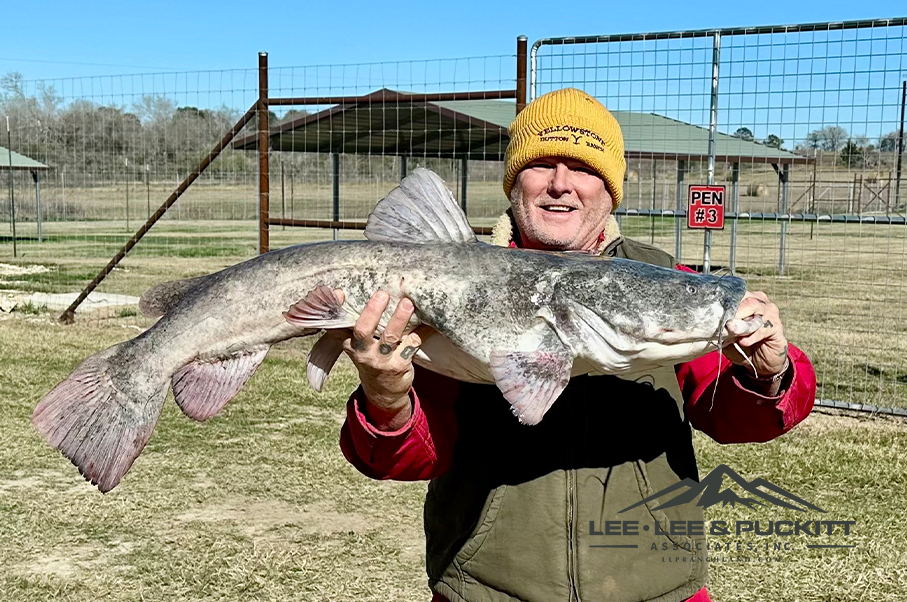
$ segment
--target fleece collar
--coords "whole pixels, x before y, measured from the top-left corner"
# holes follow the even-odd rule
[[[519,233],[510,207],[500,217],[493,228],[491,243],[497,246],[518,248],[520,246],[518,236],[514,236],[514,232]],[[599,238],[599,245],[595,253],[601,255],[614,256],[617,247],[624,241],[616,219],[613,214],[608,217],[605,228]]]

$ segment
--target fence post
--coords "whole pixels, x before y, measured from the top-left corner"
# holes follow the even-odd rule
[[[788,203],[790,164],[784,163],[779,175],[781,180],[781,204],[780,211],[782,215],[781,224],[779,254],[779,276],[783,276],[785,271],[785,251],[788,219],[784,217],[787,213],[788,209]]]
[[[125,192],[125,211],[126,231],[130,231],[129,198],[129,179],[128,160],[128,156],[125,160],[125,172],[124,176]]]
[[[732,211],[735,215],[739,215],[739,163],[735,161],[732,165]],[[730,271],[732,275],[736,273],[736,251],[737,237],[738,219],[734,218],[731,222],[730,255]]]
[[[282,158],[282,153],[278,155],[279,159],[280,173],[281,195],[281,218],[286,221],[286,213],[285,190],[285,177],[284,164]],[[285,230],[286,226],[287,225],[283,224],[281,229]]]
[[[266,52],[259,52],[259,82],[258,115],[258,143],[259,165],[259,254],[267,253],[269,249],[269,147],[268,77],[268,56]]]
[[[17,241],[16,228],[15,209],[14,192],[13,175],[14,177],[11,143],[11,137],[9,121],[9,117],[6,115],[6,123],[9,167],[9,198],[10,204],[11,230],[13,249],[13,258],[17,257]]]
[[[808,213],[813,214],[817,214],[817,177],[818,153],[816,152],[814,156],[813,166],[813,170],[811,178],[810,193],[810,203]],[[814,235],[815,222],[810,221],[810,240],[812,240]]]
[[[38,242],[42,244],[42,222],[40,196],[40,178],[38,170],[31,171],[35,183],[36,195],[36,210],[37,232]]]
[[[902,168],[902,159],[904,144],[905,103],[907,105],[907,79],[902,84],[902,93],[899,130],[897,148],[896,175],[895,210],[899,210],[900,202],[900,191]]]
[[[468,165],[468,160],[465,156],[461,158],[461,187],[460,204],[464,214],[467,214],[467,189],[468,175],[467,171]]]
[[[720,43],[721,37],[719,32],[714,32],[713,37],[713,55],[710,110],[710,118],[708,148],[709,161],[708,166],[708,185],[714,185],[715,157],[715,138],[717,130],[718,92],[720,57]],[[703,273],[708,274],[711,268],[711,229],[706,229],[704,235]]]
[[[527,49],[527,37],[523,35],[517,37],[516,92],[516,113],[519,114],[526,105]]]
[[[657,172],[657,159],[653,158],[652,163],[653,174],[652,175],[652,190],[651,207],[652,213],[650,217],[650,244],[654,245],[655,239],[655,225],[656,223],[654,211],[656,207]]]
[[[340,219],[340,157],[338,153],[332,153],[332,220],[337,223]],[[333,228],[332,233],[332,240],[337,241],[339,232],[337,228]]]
[[[684,190],[685,160],[677,160],[677,179],[676,202],[676,209],[678,213],[682,211],[684,207]],[[675,216],[675,259],[677,263],[682,263],[681,257],[682,249],[682,238],[683,228],[682,219]]]

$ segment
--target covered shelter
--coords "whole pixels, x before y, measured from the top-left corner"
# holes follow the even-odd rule
[[[0,147],[0,171],[27,171],[31,173],[35,186],[37,230],[38,241],[42,242],[40,192],[40,173],[48,171],[50,167],[31,158],[1,146]],[[10,206],[14,252],[16,244],[15,223],[15,201],[11,195]]]
[[[467,160],[503,160],[509,138],[507,130],[516,113],[515,102],[483,99],[418,102],[407,102],[408,94],[384,88],[360,98],[355,102],[341,104],[313,113],[271,125],[269,138],[271,150],[294,152],[327,153],[332,155],[335,198],[334,207],[338,207],[339,154],[352,154],[401,157],[401,178],[407,174],[406,158],[411,156],[456,159],[460,159],[461,189],[461,206],[466,206]],[[258,145],[257,132],[251,132],[235,139],[232,145],[237,150],[255,150]]]
[[[516,102],[498,99],[408,100],[410,94],[383,88],[365,96],[347,98],[331,107],[274,124],[269,129],[269,143],[272,150],[331,154],[333,158],[334,221],[339,221],[339,154],[391,155],[401,157],[401,178],[406,176],[406,156],[461,159],[460,202],[465,211],[467,199],[467,160],[503,160],[509,139],[508,128],[516,114]],[[653,113],[613,110],[612,114],[621,126],[627,158],[676,162],[677,177],[676,210],[617,210],[618,214],[682,216],[685,212],[684,180],[688,162],[707,162],[709,158],[709,129]],[[731,213],[737,212],[740,163],[771,164],[778,176],[781,187],[781,214],[787,213],[790,165],[811,163],[812,158],[717,131],[714,137],[716,162],[732,163]],[[258,133],[252,132],[235,138],[232,145],[237,150],[253,150],[258,148]],[[681,221],[677,219],[676,256],[680,257]],[[732,239],[736,239],[736,224],[734,220],[731,232]],[[782,223],[782,239],[786,224]]]
[[[490,99],[408,102],[406,93],[383,88],[349,103],[339,105],[271,125],[269,138],[271,149],[278,151],[341,154],[393,155],[401,157],[401,177],[406,174],[405,158],[409,156],[461,159],[461,203],[465,205],[468,160],[503,160],[509,139],[508,128],[516,113],[516,102]],[[708,161],[709,129],[655,114],[616,110],[612,112],[622,128],[627,158],[672,160],[678,163],[678,181],[682,183],[686,161]],[[715,160],[738,165],[742,162],[773,164],[783,184],[789,164],[810,162],[810,158],[716,131],[715,140]],[[258,144],[257,133],[251,132],[234,139],[232,147],[239,150],[254,150]],[[334,176],[338,177],[339,162],[334,158]]]

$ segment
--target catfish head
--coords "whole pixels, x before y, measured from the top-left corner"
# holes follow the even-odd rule
[[[720,277],[682,272],[631,260],[611,259],[590,261],[586,269],[567,273],[560,281],[560,300],[566,308],[565,318],[559,322],[575,332],[569,338],[576,352],[607,373],[620,372],[641,364],[668,365],[691,360],[756,330],[762,324],[758,319],[742,324],[737,319],[733,325],[734,336],[728,328],[746,291],[746,284],[742,279],[730,276]]]

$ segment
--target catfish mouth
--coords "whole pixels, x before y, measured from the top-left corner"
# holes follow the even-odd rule
[[[680,345],[714,341],[718,339],[719,334],[723,329],[727,315],[723,306],[713,304],[688,316],[686,322],[692,326],[665,325],[656,321],[654,327],[651,322],[646,328],[646,332],[642,339],[649,343],[665,345]]]

